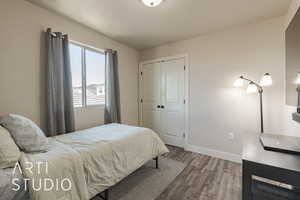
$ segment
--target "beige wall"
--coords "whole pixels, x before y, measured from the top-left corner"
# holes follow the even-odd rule
[[[241,139],[244,134],[252,134],[259,129],[259,118],[258,97],[254,95],[246,95],[244,90],[233,88],[232,83],[241,74],[247,75],[251,78],[258,80],[264,72],[270,72],[274,80],[274,86],[265,90],[264,97],[265,111],[265,124],[267,132],[299,136],[300,124],[291,120],[291,113],[294,112],[294,107],[284,106],[284,81],[285,65],[284,30],[300,5],[300,0],[294,0],[286,17],[282,17],[259,23],[235,28],[221,32],[206,35],[146,50],[141,52],[142,60],[146,60],[159,57],[188,53],[190,57],[191,97],[191,110],[190,114],[191,122],[191,133],[189,139],[191,145],[237,154],[241,153],[242,144]],[[138,89],[138,77],[137,68],[139,56],[139,52],[101,35],[94,31],[22,0],[2,0],[0,10],[0,115],[8,113],[18,113],[31,118],[43,127],[45,123],[44,66],[43,44],[41,40],[41,32],[49,27],[57,31],[68,33],[73,40],[103,49],[112,48],[119,51],[122,113],[122,118],[125,123],[136,125],[138,118],[137,93]],[[103,123],[103,108],[76,109],[76,127],[80,129],[98,125]],[[232,131],[236,136],[234,140],[228,140],[228,135]]]
[[[45,95],[44,91],[45,83],[44,44],[41,38],[41,32],[50,26],[55,31],[61,31],[70,35],[70,39],[102,49],[111,48],[119,51],[121,98],[122,118],[124,123],[136,125],[138,120],[138,108],[137,104],[138,84],[138,74],[137,70],[139,54],[137,51],[101,35],[94,31],[46,10],[33,5],[23,0],[1,0],[0,13],[0,115],[8,113],[16,113],[24,115],[32,119],[43,127],[45,127]],[[81,109],[76,111],[76,127],[79,129],[98,125],[103,123],[103,108],[91,108],[87,109]]]
[[[289,8],[288,13],[286,15],[285,19],[285,23],[284,25],[286,29],[293,18],[300,6],[300,0],[292,0],[292,1]]]
[[[190,93],[191,97],[190,116],[190,129],[189,144],[193,146],[200,147],[210,150],[230,153],[236,155],[241,154],[242,144],[242,136],[246,134],[256,134],[259,130],[259,103],[257,94],[247,95],[244,89],[233,88],[233,83],[238,76],[242,74],[258,81],[265,72],[270,72],[274,80],[274,84],[271,88],[267,88],[264,93],[264,100],[265,128],[266,132],[281,134],[283,129],[282,122],[282,115],[284,100],[284,44],[283,25],[285,20],[284,16],[274,19],[250,25],[239,27],[221,32],[206,35],[142,51],[141,56],[143,61],[164,56],[169,56],[188,53],[190,60]],[[235,133],[235,140],[229,140],[227,134],[231,132]]]

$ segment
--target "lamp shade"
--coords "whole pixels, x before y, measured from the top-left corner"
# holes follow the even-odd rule
[[[272,82],[272,78],[270,74],[268,73],[266,73],[262,78],[260,82],[260,85],[263,86],[271,86],[273,81]]]
[[[258,89],[256,85],[252,82],[249,83],[246,93],[247,92],[249,94],[258,92]]]
[[[146,6],[151,7],[155,7],[162,3],[163,0],[142,0],[142,1]]]
[[[300,85],[300,72],[298,72],[296,82],[297,85]]]
[[[243,87],[244,83],[244,81],[242,77],[242,76],[238,78],[234,83],[234,87]]]

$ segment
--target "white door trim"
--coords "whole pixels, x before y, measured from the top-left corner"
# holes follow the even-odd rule
[[[185,62],[185,78],[184,82],[185,86],[185,111],[184,109],[185,115],[185,134],[184,145],[184,149],[188,149],[188,139],[190,135],[190,79],[189,74],[190,70],[189,62],[189,58],[188,54],[181,54],[183,55],[170,56],[166,57],[162,57],[155,59],[144,61],[139,63],[139,67],[138,71],[139,75],[139,101],[138,99],[139,105],[139,124],[141,127],[142,123],[142,108],[141,99],[143,99],[142,92],[142,77],[141,72],[142,74],[142,68],[144,64],[147,64],[169,60],[184,58]]]

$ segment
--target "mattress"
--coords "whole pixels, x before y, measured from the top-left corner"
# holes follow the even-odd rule
[[[50,167],[47,173],[38,173],[38,169],[33,168],[33,173],[28,173],[23,169],[23,176],[17,169],[15,174],[13,169],[0,170],[0,194],[4,194],[0,200],[29,200],[29,193],[32,200],[51,200],[55,199],[64,200],[88,200],[94,196],[117,183],[153,158],[168,152],[168,150],[156,133],[149,129],[145,128],[116,124],[110,124],[67,134],[55,137],[49,139],[51,146],[48,152],[36,154],[27,154],[23,153],[20,161],[21,166],[28,161],[32,162],[47,161]],[[66,177],[71,179],[73,186],[72,191],[68,193],[57,191],[53,192],[33,191],[29,182],[28,188],[29,192],[24,192],[24,183],[22,176],[31,180],[60,177]],[[16,186],[12,184],[14,177],[20,180],[18,184],[21,188],[16,192],[11,189]]]
[[[169,151],[157,134],[150,129],[120,124],[110,124],[108,125],[101,126],[56,137],[56,140],[71,147],[79,153],[83,161],[83,164],[89,196],[91,198],[108,188],[114,185],[152,159]]]

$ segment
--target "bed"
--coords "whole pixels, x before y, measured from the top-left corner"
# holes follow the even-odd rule
[[[22,174],[18,173],[13,173],[14,168],[9,168],[5,169],[0,169],[0,188],[1,200],[29,200],[29,193],[24,190],[24,186],[25,182],[24,182]],[[15,179],[15,178],[19,180],[18,185],[20,186],[20,190],[19,191],[15,191],[13,190],[14,186],[12,183],[12,180]]]
[[[110,124],[55,137],[49,139],[50,147],[49,151],[45,153],[31,154],[22,154],[20,161],[22,167],[23,179],[38,180],[44,180],[48,178],[52,180],[56,180],[61,183],[63,179],[68,179],[72,186],[71,190],[66,191],[56,186],[55,190],[46,191],[44,190],[35,191],[33,181],[28,181],[28,192],[21,192],[13,194],[18,199],[23,199],[29,195],[31,200],[87,200],[104,192],[105,194],[104,199],[108,199],[108,189],[129,175],[150,160],[168,152],[167,148],[155,132],[149,129],[118,124]],[[39,163],[47,163],[46,167],[39,167],[35,164],[32,168],[32,173],[26,170],[26,162]],[[8,197],[13,195],[6,192]],[[10,185],[5,188],[11,190]]]

